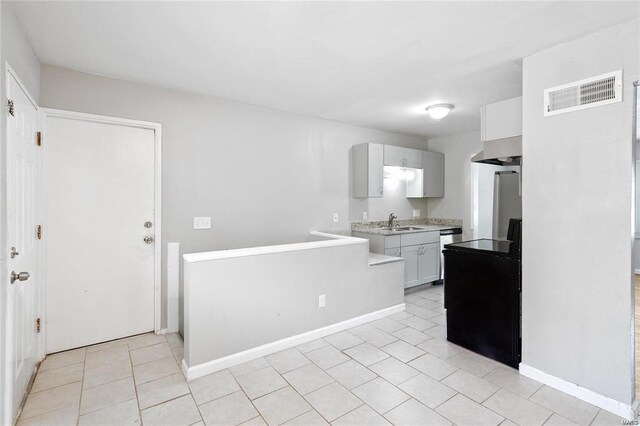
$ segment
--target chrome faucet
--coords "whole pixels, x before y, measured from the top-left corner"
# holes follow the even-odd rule
[[[393,213],[392,212],[389,216],[388,222],[388,226],[389,228],[393,228],[393,223],[394,219],[397,219],[397,216]]]

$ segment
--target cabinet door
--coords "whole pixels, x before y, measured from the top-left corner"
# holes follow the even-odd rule
[[[440,258],[439,253],[440,243],[423,244],[420,256],[420,284],[431,282],[439,279],[439,266]]]
[[[422,156],[423,164],[423,197],[444,197],[444,162],[445,158],[443,153],[424,151]]]
[[[401,250],[398,246],[398,248],[395,248],[385,249],[384,252],[385,255],[397,257],[401,257]]]
[[[379,144],[369,144],[365,143],[353,146],[352,151],[352,177],[353,189],[352,194],[354,198],[382,197],[383,193],[383,145]]]
[[[404,161],[403,152],[403,148],[395,146],[389,145],[384,145],[384,166],[393,166],[402,167]]]
[[[379,144],[368,144],[368,197],[374,198],[383,196],[383,145]]]
[[[418,285],[420,284],[419,267],[420,269],[420,246],[416,245],[416,246],[401,247],[401,254],[404,259],[404,264],[405,280],[404,287],[406,288]]]
[[[424,151],[413,149],[409,149],[405,148],[402,152],[404,161],[404,167],[421,169],[423,166],[423,161],[422,154]]]

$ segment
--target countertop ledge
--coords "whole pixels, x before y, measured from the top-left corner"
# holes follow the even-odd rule
[[[352,231],[353,232],[363,233],[366,234],[387,236],[398,235],[415,233],[426,232],[434,232],[447,229],[458,228],[458,226],[432,225],[411,225],[412,227],[420,229],[408,230],[391,230],[376,228],[353,228]]]
[[[403,261],[405,260],[401,257],[390,256],[374,253],[369,253],[368,264],[370,267],[385,264]]]

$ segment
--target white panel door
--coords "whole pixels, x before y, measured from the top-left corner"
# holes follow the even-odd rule
[[[37,240],[37,155],[36,135],[37,127],[37,110],[12,75],[8,73],[7,80],[8,99],[13,100],[13,116],[7,115],[8,136],[7,155],[8,176],[7,183],[7,248],[13,253],[8,256],[7,267],[9,273],[24,273],[21,280],[7,281],[7,333],[6,337],[7,375],[6,382],[8,389],[7,413],[14,417],[21,402],[30,379],[34,371],[37,358],[36,324],[38,295],[37,284],[38,271]]]
[[[46,139],[43,145],[46,216],[44,239],[46,246],[46,297],[47,315],[46,352],[51,353],[154,330],[154,166],[154,130],[66,118],[48,117],[46,125]],[[150,228],[145,228],[145,222],[150,222]]]

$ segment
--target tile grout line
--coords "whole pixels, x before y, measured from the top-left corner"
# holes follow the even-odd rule
[[[240,392],[242,392],[254,408],[254,409],[258,414],[261,419],[265,422],[265,425],[267,423],[259,409],[257,408],[253,402],[246,393],[244,389],[233,375],[230,371],[230,373],[231,375],[238,386],[240,390]],[[268,364],[268,362],[265,357],[265,360]],[[204,417],[203,420],[204,422]]]
[[[105,350],[113,349],[122,347],[126,347],[129,364],[131,371],[131,378],[133,382],[136,402],[140,419],[142,419],[142,415],[137,390],[135,375],[133,369],[133,364],[131,356],[132,349],[130,349],[127,341],[123,341],[123,344],[91,352],[85,351],[85,364],[86,362],[86,356],[90,353],[98,353]],[[122,403],[130,401],[131,400],[127,400],[114,404],[86,413],[82,414],[83,415],[94,413],[103,409],[109,408]],[[114,383],[118,381],[128,379],[126,378],[118,379],[101,384],[88,389],[87,390],[93,389]],[[81,393],[81,398],[84,391],[84,374],[86,371],[86,365],[83,374]],[[120,361],[114,361],[98,366],[98,367],[115,363]],[[155,345],[144,346],[140,348],[133,349],[134,350],[147,348]],[[81,416],[79,406],[78,423]],[[128,340],[132,338],[130,337],[125,339]],[[141,335],[137,335],[133,338],[140,336]],[[113,342],[120,340],[120,339],[112,341]]]
[[[324,417],[311,403],[306,397],[299,392],[295,388],[282,374],[281,376],[288,384],[293,390],[295,392],[305,401],[305,403],[311,407],[311,409],[300,415],[286,421],[285,423],[295,419],[313,410],[319,414],[323,419],[329,423],[329,420]],[[324,370],[320,367],[316,365],[321,371],[327,375],[332,378],[333,382],[323,386],[313,391],[307,393],[307,395],[321,389],[334,383],[337,383],[335,379]],[[307,358],[310,362],[310,364],[315,365],[311,360]],[[307,364],[305,365],[298,368],[304,368]],[[328,341],[327,343],[332,346]],[[305,355],[300,352],[303,356]],[[296,371],[292,370],[290,371]]]
[[[133,362],[131,356],[131,350],[128,345],[128,342],[126,345],[128,350],[128,354],[129,358],[132,377],[134,388],[135,397],[138,410],[138,414],[141,424],[142,422],[142,412],[138,395],[138,391],[137,382],[135,377],[135,373],[133,367]]]
[[[86,367],[85,363],[86,363],[87,350],[85,349],[84,355],[83,366],[82,379],[80,383],[80,396],[78,404],[78,412],[76,418],[76,425],[79,425],[80,414],[82,405],[82,401],[84,389],[84,380],[86,371]]]

